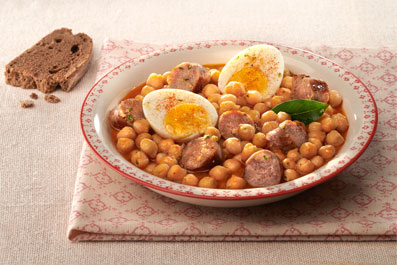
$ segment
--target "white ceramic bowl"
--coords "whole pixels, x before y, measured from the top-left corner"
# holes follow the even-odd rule
[[[218,207],[237,207],[258,205],[278,201],[297,194],[309,188],[317,185],[331,178],[352,164],[364,151],[374,135],[377,122],[377,109],[374,99],[364,84],[348,70],[325,58],[307,51],[273,44],[282,52],[286,64],[293,73],[300,74],[306,74],[326,81],[331,89],[338,89],[344,100],[343,105],[349,121],[350,126],[345,143],[336,156],[324,166],[312,173],[290,182],[268,187],[238,190],[210,189],[187,186],[162,179],[149,174],[135,167],[119,154],[112,143],[107,122],[107,114],[131,88],[144,82],[150,73],[162,73],[171,69],[176,65],[185,61],[208,64],[226,63],[233,55],[249,46],[264,42],[248,41],[227,41],[219,40],[182,44],[159,50],[148,55],[131,60],[117,67],[99,80],[88,93],[82,107],[81,114],[81,124],[83,133],[87,142],[94,152],[109,166],[124,176],[139,183],[156,192],[168,197],[181,201],[199,205]]]

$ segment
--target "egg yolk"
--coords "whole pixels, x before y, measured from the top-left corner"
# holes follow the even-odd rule
[[[201,106],[196,104],[190,103],[186,103],[177,105],[170,109],[166,114],[164,120],[164,125],[168,133],[177,137],[182,138],[189,136],[196,133],[203,133],[208,126],[210,126],[210,119],[208,114],[205,109]]]
[[[252,67],[246,67],[234,73],[231,77],[229,81],[236,81],[242,83],[247,91],[251,90],[255,90],[263,94],[267,92],[268,79],[266,75],[260,70],[256,68]]]

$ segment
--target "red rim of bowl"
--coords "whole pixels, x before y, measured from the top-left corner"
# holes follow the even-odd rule
[[[93,89],[106,77],[116,69],[138,58],[149,56],[156,53],[157,51],[133,58],[115,67],[110,71],[99,79],[92,87],[87,94],[83,102],[80,114],[80,123],[82,132],[86,142],[94,153],[111,168],[120,174],[144,186],[164,192],[180,196],[211,200],[232,200],[237,201],[258,199],[281,196],[284,195],[297,192],[303,190],[316,186],[328,180],[343,171],[358,159],[367,148],[373,138],[376,131],[378,120],[378,112],[375,100],[372,94],[366,85],[354,74],[350,71],[331,60],[327,58],[309,51],[298,48],[295,48],[283,45],[259,41],[252,41],[255,42],[273,45],[280,46],[310,54],[327,61],[339,67],[357,79],[371,98],[375,112],[375,120],[373,129],[367,141],[358,153],[341,167],[329,174],[317,180],[301,186],[287,190],[267,194],[236,197],[228,197],[192,194],[165,188],[144,181],[136,178],[122,171],[115,167],[99,154],[91,144],[85,133],[83,123],[83,110],[88,97]],[[211,43],[216,41],[214,40],[206,40],[208,41],[191,42],[173,45],[166,48],[168,50],[177,47],[177,45],[186,45],[198,43]],[[240,41],[253,42],[250,40],[236,40]],[[231,41],[229,40],[216,40],[219,41]],[[253,188],[257,190],[261,188]]]

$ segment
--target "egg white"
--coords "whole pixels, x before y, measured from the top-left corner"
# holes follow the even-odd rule
[[[173,107],[181,104],[192,103],[201,106],[206,112],[210,120],[210,126],[215,126],[218,119],[218,115],[214,106],[205,98],[195,93],[179,89],[160,89],[149,93],[144,98],[142,104],[145,117],[155,132],[164,138],[171,138],[179,142],[185,142],[199,136],[198,132],[183,138],[179,138],[176,136],[169,133],[164,126],[164,119],[169,109],[169,103],[167,106],[167,98],[171,98],[175,97],[177,100],[173,102]]]
[[[284,67],[284,60],[282,54],[278,49],[270,45],[263,44],[252,46],[241,51],[228,61],[221,71],[218,81],[218,88],[225,94],[225,88],[233,74],[239,71],[248,65],[252,65],[252,67],[257,68],[265,74],[268,80],[267,89],[263,94],[263,98],[268,98],[274,95],[279,88],[283,77]]]

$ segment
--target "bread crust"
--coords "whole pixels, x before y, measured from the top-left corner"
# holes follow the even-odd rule
[[[62,28],[54,31],[43,38],[33,46],[14,59],[6,66],[5,77],[6,83],[11,85],[28,89],[37,89],[44,93],[50,93],[57,89],[61,89],[65,91],[70,91],[77,83],[87,71],[92,55],[93,43],[91,38],[87,35],[83,33],[73,34],[71,29]]]

